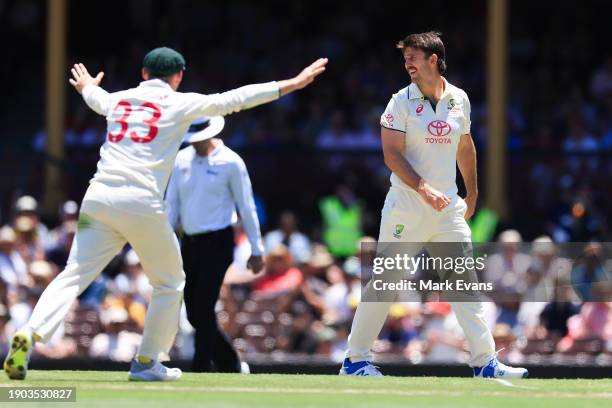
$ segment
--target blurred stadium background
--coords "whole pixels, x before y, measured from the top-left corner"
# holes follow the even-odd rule
[[[272,252],[267,272],[273,284],[264,286],[247,282],[245,236],[236,228],[237,256],[218,305],[218,318],[245,359],[270,370],[303,371],[306,364],[338,369],[360,288],[358,244],[363,237],[377,237],[379,214],[389,183],[380,148],[378,119],[391,94],[409,83],[400,54],[393,45],[408,33],[434,29],[442,31],[447,50],[448,80],[467,90],[472,103],[472,131],[479,154],[480,210],[472,223],[477,240],[499,242],[514,301],[488,304],[488,317],[504,359],[512,363],[590,367],[600,374],[612,364],[612,303],[555,297],[536,304],[525,300],[530,287],[545,279],[550,262],[561,262],[556,251],[519,252],[514,244],[546,236],[556,242],[610,242],[612,147],[612,49],[609,28],[610,1],[564,2],[491,1],[434,2],[212,1],[110,0],[96,4],[72,0],[1,0],[0,9],[3,87],[0,112],[0,278],[0,353],[5,353],[10,332],[24,323],[43,288],[64,265],[75,229],[78,204],[95,169],[99,147],[105,138],[105,121],[90,111],[67,83],[69,64],[84,61],[91,71],[105,71],[103,86],[111,92],[137,85],[143,55],[158,44],[174,47],[186,56],[188,69],[181,90],[211,93],[250,83],[286,78],[319,55],[330,58],[329,69],[315,86],[270,105],[228,117],[222,139],[245,158],[252,179],[267,249]],[[34,364],[56,368],[69,359],[73,367],[93,361],[126,362],[132,357],[138,344],[150,291],[136,255],[126,247],[78,300],[63,327],[48,345],[37,345]],[[466,359],[465,342],[447,303],[396,303],[376,347],[380,361],[404,362],[404,369],[463,363]],[[184,318],[172,358],[185,361],[192,355],[191,329]],[[274,249],[280,243],[289,243],[289,250]]]

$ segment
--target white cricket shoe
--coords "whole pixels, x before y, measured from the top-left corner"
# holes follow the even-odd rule
[[[243,374],[250,374],[250,367],[248,363],[243,361],[240,364],[240,373]]]
[[[378,368],[368,361],[364,361],[352,363],[349,358],[345,358],[343,364],[339,373],[341,375],[366,376],[379,377],[383,377],[383,375],[378,369]]]
[[[528,378],[528,370],[524,368],[514,367],[508,366],[502,363],[494,356],[485,367],[473,367],[474,377],[477,378],[492,378],[513,379]]]
[[[31,329],[24,328],[19,330],[13,335],[9,351],[4,361],[3,367],[9,379],[16,380],[24,380],[27,373],[29,361],[35,341],[33,337]]]
[[[153,361],[149,363],[141,363],[134,359],[131,364],[129,375],[128,377],[130,381],[174,381],[179,379],[182,375],[182,371],[178,368],[169,368],[157,361]]]

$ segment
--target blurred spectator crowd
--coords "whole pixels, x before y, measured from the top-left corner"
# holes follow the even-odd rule
[[[69,38],[67,61],[84,61],[91,71],[105,71],[104,87],[112,92],[134,86],[139,82],[142,57],[150,49],[163,43],[181,50],[189,63],[181,90],[214,93],[247,84],[289,77],[317,56],[328,56],[331,65],[315,86],[298,95],[291,95],[273,104],[230,116],[222,138],[246,158],[260,202],[274,218],[286,207],[296,211],[311,235],[318,238],[316,200],[346,183],[364,203],[364,233],[376,236],[376,221],[388,183],[388,173],[380,153],[379,117],[392,93],[408,85],[401,55],[393,45],[410,31],[440,29],[446,45],[449,81],[467,90],[472,106],[472,131],[478,147],[480,165],[485,164],[487,143],[486,63],[486,1],[480,0],[446,4],[442,14],[434,3],[407,4],[370,2],[273,2],[262,4],[241,0],[230,3],[187,0],[138,2],[112,0],[93,22],[84,3],[70,2],[70,29],[83,35]],[[612,55],[606,30],[609,2],[597,1],[590,7],[545,1],[534,3],[511,2],[509,6],[508,101],[507,107],[509,156],[506,181],[511,222],[530,240],[544,232],[559,242],[610,238],[608,214],[612,213],[612,191],[607,186],[612,164]],[[60,166],[65,174],[58,187],[69,198],[79,201],[97,162],[99,145],[105,140],[105,122],[88,109],[76,93],[68,92],[65,140],[67,155],[61,163],[45,155],[46,136],[43,128],[44,88],[39,81],[30,81],[32,67],[44,67],[43,51],[27,57],[32,63],[21,69],[4,71],[16,79],[6,84],[8,92],[17,98],[1,102],[0,117],[5,135],[0,142],[0,211],[5,211],[18,195],[26,193],[42,196],[44,164],[50,161]],[[44,48],[44,8],[40,2],[26,0],[18,2],[3,2],[0,11],[5,37],[20,37],[24,49]],[[112,21],[119,9],[126,20],[101,38],[87,33],[108,31],[105,22]],[[26,57],[15,48],[5,61],[20,61]],[[388,24],[391,12],[402,17],[403,24]],[[481,191],[484,196],[487,174],[480,168]],[[549,19],[551,7],[561,18]],[[571,30],[563,21],[572,20]]]
[[[287,2],[232,2],[108,0],[92,20],[86,2],[69,2],[70,37],[67,62],[83,61],[92,72],[105,71],[103,86],[111,92],[137,85],[143,54],[161,44],[175,47],[186,56],[188,67],[181,90],[214,93],[250,83],[290,77],[317,56],[330,57],[330,67],[313,88],[263,107],[230,116],[221,137],[244,157],[252,178],[267,251],[267,270],[259,277],[245,270],[249,247],[239,227],[236,231],[236,261],[229,271],[219,304],[219,320],[243,354],[271,353],[280,357],[288,352],[341,358],[361,287],[359,237],[377,234],[379,215],[388,186],[388,173],[380,152],[379,117],[391,95],[408,84],[401,56],[393,45],[410,31],[441,30],[446,45],[449,81],[467,90],[472,106],[472,131],[479,153],[479,166],[486,161],[487,138],[485,0],[446,3],[442,14],[437,3],[291,1]],[[488,319],[503,357],[515,362],[566,359],[609,364],[612,338],[612,303],[581,300],[602,289],[590,283],[609,279],[610,267],[591,262],[603,249],[595,244],[585,249],[584,262],[571,267],[557,250],[557,244],[567,242],[611,242],[612,189],[608,188],[612,165],[612,56],[608,36],[609,2],[595,1],[591,8],[568,2],[509,2],[508,164],[507,177],[509,216],[498,229],[517,228],[499,234],[500,252],[491,262],[488,277],[508,292],[502,299],[486,303]],[[95,168],[99,147],[105,138],[105,121],[88,110],[75,92],[68,92],[65,141],[66,156],[61,162],[45,154],[44,95],[44,1],[0,1],[0,32],[6,38],[19,38],[21,46],[7,47],[1,70],[8,78],[0,108],[3,133],[0,139],[0,239],[0,353],[6,349],[7,336],[26,321],[44,286],[64,267],[77,226],[78,203]],[[135,252],[125,248],[74,305],[64,325],[48,345],[36,345],[38,357],[89,356],[129,361],[138,343],[150,290]],[[422,299],[396,303],[375,347],[381,358],[402,354],[412,361],[466,361],[465,341],[448,304]],[[63,175],[57,189],[76,201],[65,201],[58,214],[42,214],[37,201],[24,192],[42,198],[45,163],[59,165]],[[173,353],[185,359],[192,354],[191,329],[184,317]],[[344,224],[335,226],[337,202],[357,215]],[[519,242],[538,238],[544,249],[520,250]],[[345,228],[340,236],[351,236],[350,245],[337,245],[333,228]],[[107,30],[119,11],[125,23]],[[488,175],[480,168],[481,195]]]
[[[289,356],[318,357],[341,362],[354,312],[360,300],[362,286],[370,276],[374,238],[363,237],[356,242],[352,256],[333,256],[325,244],[312,241],[301,231],[295,214],[286,211],[280,218],[278,228],[265,233],[266,266],[257,276],[247,269],[246,262],[250,254],[249,242],[239,224],[235,226],[235,259],[226,276],[217,307],[219,323],[233,339],[236,347],[246,359],[263,356],[281,361]],[[559,246],[548,236],[539,237],[528,247],[523,247],[521,235],[513,229],[499,233],[496,253],[489,257],[483,281],[493,282],[496,290],[485,304],[486,317],[503,358],[514,363],[529,362],[586,363],[607,365],[612,362],[612,265],[609,260],[611,248],[595,242],[584,245],[578,258],[572,260],[562,256]],[[133,357],[139,344],[151,289],[136,253],[127,247],[121,251],[74,304],[64,323],[48,344],[36,344],[35,358],[81,357],[128,361]],[[61,224],[51,231],[39,220],[36,199],[24,195],[15,202],[11,221],[0,228],[0,354],[6,352],[11,333],[26,322],[43,289],[65,265],[78,222],[78,205],[70,200],[60,207]],[[379,360],[394,360],[400,354],[413,363],[435,362],[458,363],[467,361],[467,345],[449,303],[440,301],[433,292],[428,294],[401,293],[374,347]],[[193,352],[192,330],[183,309],[179,332],[171,354],[172,358],[189,359]]]

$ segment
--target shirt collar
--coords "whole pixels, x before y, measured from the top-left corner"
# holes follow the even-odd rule
[[[225,146],[222,140],[220,139],[215,138],[216,142],[217,140],[217,145],[209,155],[210,157],[217,155]]]
[[[416,83],[412,83],[409,85],[408,94],[409,94],[408,99],[424,99],[424,95],[423,94]],[[444,90],[442,95],[441,96],[440,100],[444,99],[447,96],[451,93],[450,86],[450,85],[447,80],[443,77],[442,76],[442,80],[444,81]]]
[[[172,89],[168,83],[163,80],[158,78],[154,78],[154,79],[147,80],[140,82],[139,87],[148,87],[165,88],[169,90],[173,90]]]
[[[408,98],[411,99],[421,99],[424,97],[422,93],[416,84],[417,83],[412,83],[409,85],[408,92]]]
[[[201,159],[210,158],[216,156],[226,147],[221,139],[215,138],[217,145],[207,156],[199,156],[193,146],[190,146],[192,157],[195,158]]]

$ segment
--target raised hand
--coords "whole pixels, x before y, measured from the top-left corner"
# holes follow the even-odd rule
[[[82,93],[83,88],[88,85],[94,85],[98,86],[104,75],[103,71],[98,73],[95,78],[90,75],[84,65],[80,63],[74,65],[71,71],[73,78],[69,79],[70,84],[78,91],[76,92]]]
[[[320,58],[302,70],[298,75],[291,79],[278,82],[281,90],[281,96],[285,95],[293,91],[302,89],[314,81],[316,77],[325,71],[328,60],[327,58]]]
[[[296,82],[296,89],[301,89],[313,82],[316,77],[325,71],[325,67],[328,62],[328,58],[319,58],[309,66],[302,70],[302,72],[294,78]]]

